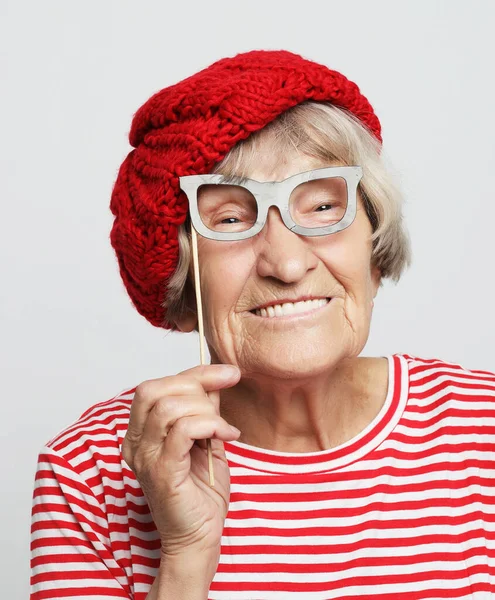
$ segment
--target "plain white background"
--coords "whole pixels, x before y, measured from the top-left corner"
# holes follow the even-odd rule
[[[1,0],[2,93],[0,97],[1,223],[1,478],[2,596],[18,600],[28,596],[30,509],[36,459],[41,446],[90,406],[146,379],[170,375],[199,363],[197,334],[169,334],[148,324],[133,308],[123,286],[108,238],[112,220],[108,202],[118,167],[130,149],[127,138],[133,113],[151,94],[182,79],[222,57],[257,48],[292,50],[337,70],[356,82],[374,107],[382,123],[385,154],[395,169],[406,196],[405,212],[413,246],[414,264],[397,286],[386,284],[377,297],[371,335],[363,355],[382,355],[401,352],[453,361],[469,368],[495,371],[494,263],[495,235],[494,4],[489,1],[318,1],[183,2],[86,0],[82,2]]]

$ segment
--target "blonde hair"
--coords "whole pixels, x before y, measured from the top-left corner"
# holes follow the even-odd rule
[[[293,151],[331,163],[362,166],[363,176],[359,184],[364,206],[372,227],[372,266],[379,269],[382,279],[387,278],[397,283],[403,272],[411,263],[411,250],[409,237],[404,225],[402,213],[403,197],[384,161],[380,144],[367,128],[351,113],[330,103],[307,101],[296,106],[283,113],[266,126],[235,145],[213,171],[228,177],[234,175],[245,177],[256,160],[256,153],[260,145],[269,143],[274,150],[282,155],[288,151]],[[176,324],[187,311],[192,311],[195,305],[192,282],[188,276],[191,260],[190,221],[188,217],[178,230],[179,260],[177,268],[166,286],[164,303],[165,319],[177,330]]]

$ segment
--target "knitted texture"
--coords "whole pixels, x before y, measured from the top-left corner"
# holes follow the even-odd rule
[[[166,286],[178,263],[178,227],[185,221],[188,209],[187,196],[180,190],[178,177],[185,175],[209,173],[234,145],[269,123],[286,110],[307,100],[330,102],[351,112],[381,141],[381,127],[370,103],[360,92],[358,86],[339,73],[288,51],[270,51],[256,50],[220,60],[192,76],[153,95],[134,115],[129,138],[133,149],[122,163],[112,192],[110,208],[115,217],[110,236],[118,261],[121,277],[135,307],[152,325],[166,329],[173,327],[165,318],[163,304]]]

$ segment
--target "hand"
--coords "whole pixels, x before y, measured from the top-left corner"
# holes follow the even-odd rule
[[[163,555],[179,557],[193,555],[211,558],[216,568],[220,552],[220,541],[229,504],[230,490],[230,474],[222,442],[236,440],[241,432],[232,428],[219,414],[219,390],[234,386],[240,380],[240,370],[224,365],[206,365],[192,368],[175,375],[143,382],[136,389],[131,409],[128,429],[122,445],[123,457],[135,475],[142,488],[149,505],[153,519],[161,538]],[[208,438],[212,438],[212,446],[215,487],[210,488],[206,442]]]

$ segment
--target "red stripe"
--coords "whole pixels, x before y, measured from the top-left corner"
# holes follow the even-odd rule
[[[78,596],[85,597],[99,596],[103,598],[111,597],[129,599],[128,592],[122,589],[115,589],[107,587],[83,586],[79,587],[74,587],[60,588],[56,587],[51,590],[38,590],[33,592],[31,596],[31,600],[54,600],[62,598],[68,598]]]
[[[336,526],[330,529],[335,535],[351,535],[367,529],[376,529],[380,530],[417,528],[423,526],[454,526],[468,523],[473,520],[482,519],[486,522],[495,523],[495,514],[489,514],[476,509],[461,515],[450,515],[412,516],[408,518],[396,518],[371,519],[357,524]],[[274,521],[335,518],[348,516],[346,510],[325,509],[304,511],[264,511],[259,509],[229,512],[228,516],[231,521],[254,518]],[[425,508],[432,506],[438,508],[463,507],[466,503],[450,501],[454,504],[448,504],[444,501],[433,500],[417,502],[422,505],[418,508]],[[401,504],[403,510],[408,510],[408,502]],[[474,496],[480,502],[479,494]],[[384,514],[387,507],[384,505]]]
[[[440,382],[438,384],[430,387],[423,391],[415,390],[415,386],[411,386],[410,397],[412,399],[428,399],[430,396],[435,395],[442,391],[450,398],[457,398],[461,399],[463,396],[466,401],[466,394],[456,393],[456,390],[463,389],[467,390],[471,392],[476,391],[477,395],[475,401],[480,401],[478,394],[481,392],[495,392],[495,385],[487,383],[478,383],[475,385],[458,381],[453,381],[448,379]],[[493,399],[493,395],[490,396],[486,395],[485,399]],[[483,394],[480,398],[484,398]]]
[[[389,441],[396,441],[405,445],[410,444],[407,452],[402,451],[391,448],[375,450],[373,457],[377,460],[388,458],[392,458],[407,461],[418,461],[423,458],[434,458],[435,455],[444,454],[450,454],[454,457],[459,457],[463,451],[473,453],[478,452],[480,456],[489,452],[493,453],[495,446],[495,439],[489,444],[486,442],[461,442],[463,436],[459,435],[459,441],[451,443],[439,443],[430,448],[422,450],[416,450],[413,446],[410,438],[395,431],[389,436]],[[417,438],[416,443],[423,443],[424,438]],[[466,435],[465,431],[462,435]]]
[[[239,528],[226,526],[223,533],[225,537],[261,537],[265,536],[282,538],[281,544],[272,544],[232,545],[222,547],[222,553],[235,555],[254,554],[264,554],[268,556],[272,554],[312,554],[316,552],[323,554],[344,554],[355,551],[388,548],[411,548],[436,544],[458,544],[467,543],[472,544],[475,539],[480,544],[485,544],[485,531],[479,528],[464,532],[454,534],[442,533],[406,537],[388,538],[378,538],[371,531],[371,535],[352,542],[329,544],[306,544],[288,545],[283,543],[283,538],[309,537],[313,536],[323,538],[327,535],[330,540],[334,529],[327,527],[287,528],[265,527]]]
[[[400,478],[405,477],[415,477],[423,475],[427,475],[431,478],[438,474],[443,474],[445,479],[436,479],[440,481],[451,481],[445,478],[451,473],[461,473],[471,469],[495,471],[495,454],[494,458],[485,460],[468,457],[458,462],[439,461],[427,465],[417,466],[411,460],[411,466],[404,467],[384,466],[377,466],[377,461],[370,460],[370,468],[357,471],[320,473],[312,474],[290,475],[241,475],[231,474],[231,483],[233,487],[240,485],[274,485],[281,486],[285,484],[299,485],[307,483],[318,484],[326,483],[364,481],[368,480],[372,481],[380,477]],[[411,459],[404,453],[397,453],[396,457],[405,460]],[[252,497],[249,489],[245,492],[247,497]],[[374,471],[371,466],[376,467]]]
[[[364,587],[363,593],[356,595],[344,595],[341,600],[369,600],[376,597],[381,600],[429,600],[433,598],[444,598],[449,599],[465,597],[471,599],[473,593],[484,592],[493,592],[493,586],[489,583],[482,582],[478,583],[474,582],[466,586],[444,589],[437,587],[429,587],[422,585],[420,590],[404,591],[401,587],[405,582],[377,576],[374,581],[363,582],[361,578],[357,579],[353,578],[347,579],[341,585],[306,583],[301,584],[293,583],[282,584],[277,582],[263,583],[236,582],[232,584],[213,581],[210,587],[211,591],[232,591],[237,592],[242,591],[253,592],[274,591],[307,593],[312,592],[332,592],[338,589],[360,586]],[[387,593],[380,590],[379,585],[388,585],[397,583],[397,591]],[[446,581],[451,579],[448,571],[438,575],[438,579]]]

